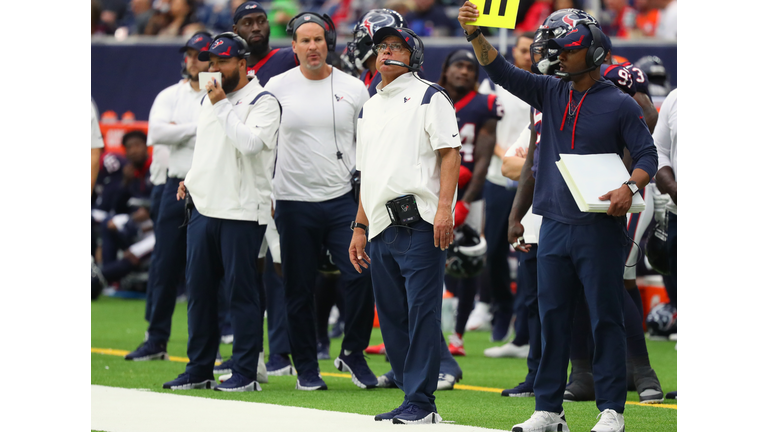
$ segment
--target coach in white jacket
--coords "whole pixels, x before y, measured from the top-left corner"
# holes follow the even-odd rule
[[[357,269],[370,263],[375,299],[384,341],[397,386],[406,393],[403,404],[391,412],[377,415],[376,420],[391,420],[395,423],[436,423],[441,420],[434,402],[440,363],[441,335],[440,322],[441,300],[447,248],[453,240],[453,218],[460,162],[459,150],[461,146],[455,112],[449,99],[440,87],[422,80],[409,71],[418,70],[423,60],[423,44],[411,30],[385,27],[375,33],[373,39],[377,54],[376,65],[383,78],[375,95],[364,105],[357,127],[357,166],[362,175],[360,204],[356,220],[357,226],[368,226],[371,257],[365,254],[365,229],[356,228],[349,248],[350,260]],[[386,202],[408,195],[413,195],[421,220],[408,224],[391,222]],[[397,208],[412,206],[399,204]]]
[[[214,389],[225,391],[261,391],[256,379],[263,328],[257,284],[257,265],[258,253],[271,212],[271,181],[275,156],[274,151],[280,119],[280,107],[276,98],[261,87],[256,79],[248,81],[246,72],[247,42],[232,33],[225,33],[214,37],[209,50],[200,53],[200,60],[211,59],[210,71],[222,73],[222,81],[206,85],[207,95],[203,100],[197,128],[197,141],[190,170],[179,190],[179,196],[189,193],[195,204],[187,230],[187,261],[186,282],[189,293],[188,314],[189,339],[187,352],[189,359],[185,372],[175,380],[164,384],[164,388],[176,389],[209,388],[213,382],[213,368],[219,343],[219,331],[217,323],[217,291],[220,279],[231,307],[231,318],[234,334],[232,377]]]

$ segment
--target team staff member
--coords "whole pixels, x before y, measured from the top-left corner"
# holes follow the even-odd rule
[[[206,84],[207,97],[203,99],[197,130],[198,138],[190,170],[177,192],[181,199],[188,192],[194,204],[188,228],[187,266],[186,281],[189,294],[188,313],[189,335],[187,353],[190,359],[185,372],[176,379],[164,384],[162,388],[179,389],[210,388],[213,381],[213,368],[219,343],[217,291],[221,280],[229,303],[234,336],[231,377],[214,389],[225,391],[261,391],[256,379],[263,332],[263,321],[260,316],[260,300],[257,285],[257,258],[271,210],[271,181],[280,116],[280,107],[276,98],[264,90],[256,80],[248,80],[246,70],[247,43],[232,33],[225,33],[214,38],[208,51],[200,52],[199,59],[212,62],[209,71],[222,73],[222,81]]]
[[[91,174],[92,194],[98,176],[100,164],[101,154],[104,144],[103,138],[100,130],[96,106],[94,101],[92,99],[91,110]]]
[[[377,68],[382,77],[375,96],[365,105],[358,122],[358,146],[357,165],[362,175],[360,204],[355,222],[354,234],[349,249],[349,259],[360,272],[370,264],[382,334],[397,386],[405,392],[404,402],[393,411],[375,416],[376,420],[391,420],[395,423],[437,423],[441,420],[434,402],[440,364],[440,311],[447,249],[453,239],[453,213],[461,160],[459,132],[452,103],[440,87],[420,79],[412,71],[418,70],[423,60],[423,44],[411,30],[384,27],[376,32],[373,39],[377,52]],[[388,201],[413,195],[420,220],[409,224],[393,226],[386,206]],[[366,254],[366,229],[371,242],[370,257]]]
[[[208,70],[209,62],[198,59],[198,55],[209,48],[211,41],[209,33],[201,32],[192,36],[180,50],[185,53],[184,61],[186,73],[189,77],[165,89],[158,94],[150,111],[148,145],[162,144],[169,147],[168,172],[157,213],[157,221],[154,228],[156,243],[152,254],[148,284],[147,313],[149,324],[146,341],[134,351],[125,356],[126,360],[151,360],[167,358],[167,344],[170,336],[172,316],[175,308],[178,281],[185,268],[185,254],[187,243],[186,228],[180,228],[184,220],[184,203],[176,200],[176,193],[179,184],[185,177],[191,166],[196,140],[197,121],[201,108],[200,102],[205,94],[205,89],[200,88],[199,73]]]
[[[270,26],[267,16],[267,11],[258,3],[254,1],[246,1],[235,10],[233,31],[248,42],[250,53],[247,59],[247,72],[249,77],[257,77],[261,85],[265,86],[271,78],[297,66],[298,61],[290,47],[272,49],[269,43],[270,31]]]
[[[633,193],[647,184],[657,170],[657,154],[639,106],[628,96],[600,76],[599,68],[606,54],[600,38],[603,33],[593,24],[576,21],[583,12],[574,13],[571,19],[550,28],[551,37],[546,48],[559,51],[559,79],[525,73],[506,62],[480,33],[478,27],[467,24],[480,16],[475,4],[467,2],[460,8],[459,20],[490,78],[543,113],[541,139],[533,205],[533,212],[543,216],[538,251],[539,308],[542,326],[542,358],[534,385],[536,411],[528,421],[514,426],[512,430],[521,432],[556,427],[567,428],[562,408],[568,361],[570,335],[575,301],[583,291],[590,313],[595,344],[594,372],[600,420],[592,431],[624,431],[623,413],[626,396],[626,345],[623,318],[623,264],[627,251],[626,214],[631,204]],[[559,154],[623,153],[625,147],[629,149],[635,168],[628,183],[620,184],[600,198],[612,202],[606,214],[581,213],[554,163]],[[514,206],[510,219],[510,239],[514,241],[524,233]],[[523,200],[519,190],[515,201]]]
[[[313,293],[321,245],[326,247],[339,267],[345,295],[345,334],[339,357],[335,361],[336,368],[351,372],[353,382],[361,388],[373,388],[379,383],[367,365],[363,353],[370,339],[374,312],[372,286],[369,272],[358,274],[346,258],[346,251],[352,233],[348,227],[354,218],[356,206],[351,178],[355,168],[354,128],[359,111],[368,99],[368,92],[360,81],[326,64],[327,54],[335,46],[335,30],[329,17],[303,12],[289,23],[293,49],[299,59],[300,66],[271,79],[266,88],[277,96],[282,106],[283,114],[280,130],[280,147],[274,180],[275,218],[280,240],[291,353],[298,375],[296,388],[300,390],[328,389],[318,372],[316,330]]]
[[[348,43],[347,50],[351,51],[356,71],[361,71],[360,78],[365,84],[371,96],[375,95],[377,86],[381,81],[381,76],[378,72],[376,66],[376,56],[373,47],[373,43],[372,39],[375,32],[382,27],[402,28],[406,28],[406,23],[402,16],[397,12],[389,9],[373,9],[365,14],[355,26],[353,30],[353,39]]]

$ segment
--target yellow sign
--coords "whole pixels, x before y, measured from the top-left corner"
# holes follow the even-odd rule
[[[480,15],[476,22],[471,22],[467,24],[488,27],[505,28],[514,29],[515,27],[518,9],[520,0],[470,0],[473,4],[477,5]]]

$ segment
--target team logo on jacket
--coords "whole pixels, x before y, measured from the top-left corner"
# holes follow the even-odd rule
[[[408,98],[404,97],[404,103],[406,103],[412,98]]]
[[[342,100],[344,98],[343,96],[339,96],[335,94],[334,95],[335,99],[336,97],[337,102]]]

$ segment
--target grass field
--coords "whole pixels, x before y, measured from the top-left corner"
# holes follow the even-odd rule
[[[491,359],[483,356],[483,350],[491,346],[488,332],[468,332],[465,336],[466,357],[457,358],[465,376],[460,384],[483,389],[442,391],[436,393],[436,404],[443,418],[458,424],[508,430],[516,423],[526,420],[534,410],[534,398],[502,398],[497,389],[511,388],[524,379],[527,369],[525,359]],[[127,362],[121,356],[95,353],[94,349],[133,350],[143,339],[147,323],[143,320],[145,301],[101,298],[91,304],[91,383],[126,388],[141,388],[164,393],[161,385],[184,371],[184,362],[178,361]],[[393,409],[402,403],[402,392],[397,389],[361,390],[335,368],[332,360],[320,361],[320,367],[330,390],[322,392],[294,391],[295,377],[271,377],[263,392],[235,393],[218,392],[203,390],[174,392],[179,394],[229,400],[238,400],[373,415]],[[637,392],[629,392],[625,415],[627,430],[652,432],[677,430],[677,406],[675,400],[653,406],[639,405]],[[677,357],[673,342],[648,341],[648,351],[665,393],[677,389]],[[594,402],[566,403],[565,409],[569,427],[572,431],[589,430],[595,424],[598,411]],[[186,357],[186,303],[178,303],[167,352],[172,356]],[[380,376],[390,369],[383,356],[373,355],[367,359],[373,372]],[[331,342],[331,355],[334,359],[341,345],[338,339]],[[380,330],[374,329],[370,344],[381,344]],[[222,345],[221,350],[225,360],[231,353],[231,345]]]

